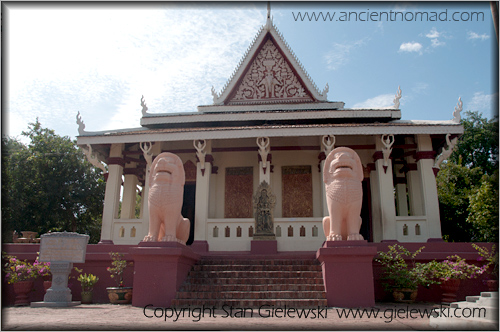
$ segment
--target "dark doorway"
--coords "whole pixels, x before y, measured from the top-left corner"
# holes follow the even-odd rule
[[[366,178],[362,181],[363,195],[363,200],[361,212],[362,223],[360,233],[363,237],[363,238],[369,242],[373,242],[372,231],[371,208],[371,198],[370,179]]]
[[[185,184],[184,189],[183,203],[182,210],[182,216],[189,219],[191,225],[189,238],[186,244],[191,245],[194,239],[194,229],[195,225],[194,221],[195,217],[195,206],[196,188],[196,184]]]

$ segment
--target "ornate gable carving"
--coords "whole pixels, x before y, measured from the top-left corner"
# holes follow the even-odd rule
[[[304,102],[310,102],[314,101],[310,94],[304,87],[285,59],[271,39],[268,39],[249,67],[242,80],[239,86],[235,87],[235,92],[228,102],[229,105],[275,103]]]

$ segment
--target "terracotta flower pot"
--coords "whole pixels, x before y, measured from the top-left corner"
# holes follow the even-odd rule
[[[33,290],[33,286],[34,282],[32,280],[30,281],[20,281],[13,284],[14,290],[16,296],[14,305],[17,306],[29,306],[30,304],[28,297],[29,292]]]
[[[44,292],[46,293],[49,288],[51,287],[52,283],[52,281],[43,281]]]
[[[82,291],[81,294],[81,303],[84,304],[90,304],[92,303],[93,295],[93,291]]]
[[[499,285],[498,280],[486,280],[486,282],[485,282],[488,288],[488,291],[491,292],[498,292],[499,288]]]
[[[444,303],[449,303],[456,302],[457,300],[457,294],[456,294],[459,289],[460,285],[460,279],[452,279],[446,280],[442,279],[440,287],[443,292],[441,302]]]
[[[127,304],[131,303],[132,297],[132,287],[108,287],[107,289],[110,302],[110,303],[115,304]]]
[[[411,303],[414,302],[417,296],[417,290],[409,289],[395,289],[397,290],[393,290],[393,297],[395,302],[407,303]]]

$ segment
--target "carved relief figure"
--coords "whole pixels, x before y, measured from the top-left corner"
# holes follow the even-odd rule
[[[259,187],[254,197],[254,212],[256,223],[256,232],[253,238],[264,237],[270,237],[274,238],[274,232],[273,211],[276,201],[275,195],[272,193],[270,188],[266,181],[263,181]]]
[[[286,61],[272,41],[268,40],[251,65],[236,93],[229,104],[237,104],[254,101],[268,101],[272,102],[277,99],[291,99],[303,101],[312,101],[312,100]]]
[[[182,217],[181,212],[183,202],[183,198],[185,178],[184,168],[181,160],[177,155],[170,153],[162,153],[153,160],[149,177],[149,194],[148,198],[149,208],[149,232],[144,241],[156,242],[157,241],[176,241],[185,245],[189,237],[190,225],[189,219]]]
[[[360,216],[362,204],[362,192],[363,168],[359,157],[356,152],[349,148],[345,147],[340,147],[334,149],[326,158],[323,178],[325,183],[326,193],[326,198],[328,207],[329,215],[323,219],[323,227],[327,241],[354,240],[363,240],[362,236],[359,232],[362,221]]]

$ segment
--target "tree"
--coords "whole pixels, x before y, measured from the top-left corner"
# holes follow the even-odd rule
[[[466,111],[466,118],[462,118],[461,123],[464,127],[464,133],[458,142],[453,153],[448,160],[458,165],[460,157],[463,165],[471,169],[478,167],[486,174],[492,175],[498,168],[499,138],[498,119],[489,119],[483,118],[481,113],[476,112]]]
[[[38,120],[34,123],[29,123],[28,131],[21,133],[30,139],[30,143],[26,146],[11,138],[2,138],[3,149],[2,154],[3,171],[2,178],[3,202],[2,207],[4,230],[9,235],[13,230],[22,231],[36,231],[41,234],[51,231],[70,231],[89,234],[91,238],[90,243],[96,243],[100,237],[101,218],[104,198],[105,183],[100,169],[95,169],[86,159],[82,151],[78,149],[75,142],[66,137],[57,136],[52,129],[43,128]]]
[[[444,238],[450,241],[489,241],[494,242],[498,240],[498,120],[488,120],[479,113],[469,111],[461,121],[464,128],[464,132],[448,161],[444,163],[436,179],[437,184],[440,209],[442,232]]]

